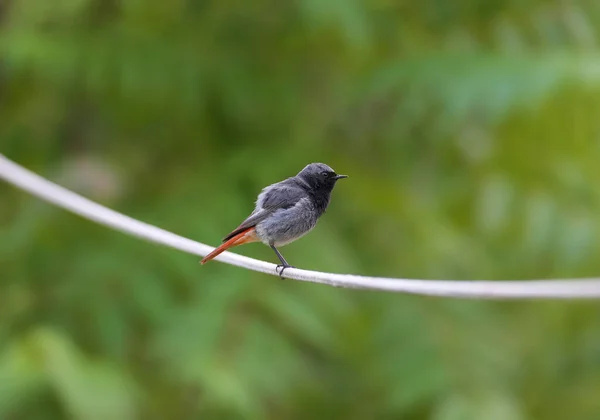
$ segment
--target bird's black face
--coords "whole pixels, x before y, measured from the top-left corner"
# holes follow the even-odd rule
[[[319,177],[321,182],[327,184],[335,184],[336,181],[343,178],[347,178],[347,176],[345,175],[339,175],[335,172],[332,170],[325,170],[321,172],[320,171]]]
[[[348,177],[345,175],[338,175],[333,169],[326,165],[321,163],[314,163],[305,167],[298,175],[301,178],[309,184],[313,189],[324,189],[331,190],[339,179],[346,178]]]

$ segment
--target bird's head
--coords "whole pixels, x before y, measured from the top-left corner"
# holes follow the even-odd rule
[[[338,175],[333,169],[327,165],[322,163],[311,163],[300,171],[297,176],[307,183],[311,187],[314,189],[321,189],[332,190],[338,180],[343,178],[347,178],[347,175]]]

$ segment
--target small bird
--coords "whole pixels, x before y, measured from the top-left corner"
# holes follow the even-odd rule
[[[326,210],[329,204],[332,191],[338,180],[347,177],[347,175],[339,175],[330,167],[322,163],[311,163],[305,167],[295,176],[265,187],[258,196],[254,212],[234,230],[223,239],[223,243],[200,261],[204,264],[230,248],[244,244],[259,241],[273,249],[281,263],[276,269],[281,268],[280,277],[286,268],[294,268],[285,259],[277,248],[290,243],[300,238],[314,228],[318,220]]]

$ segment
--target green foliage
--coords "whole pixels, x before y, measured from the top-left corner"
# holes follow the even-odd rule
[[[0,7],[0,150],[7,156],[57,182],[134,217],[215,246],[250,210],[261,187],[293,174],[309,162],[324,161],[351,178],[337,187],[329,210],[313,233],[283,250],[289,262],[307,269],[399,277],[459,279],[516,279],[594,276],[600,272],[599,57],[600,8],[597,2],[459,0],[454,2],[334,1],[203,1],[11,0]],[[196,258],[139,241],[68,214],[4,185],[0,185],[0,418],[55,419],[221,419],[388,418],[449,420],[590,419],[600,418],[600,314],[596,302],[470,302],[337,289],[286,281],[216,263],[199,266]],[[275,262],[270,249],[252,244],[238,252]]]

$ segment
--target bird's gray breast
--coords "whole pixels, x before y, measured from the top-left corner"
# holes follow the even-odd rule
[[[269,217],[257,224],[256,228],[256,232],[261,241],[267,245],[282,246],[292,242],[309,232],[317,224],[318,216],[313,204],[308,197],[303,197],[293,206],[286,209],[279,209],[272,213]]]

